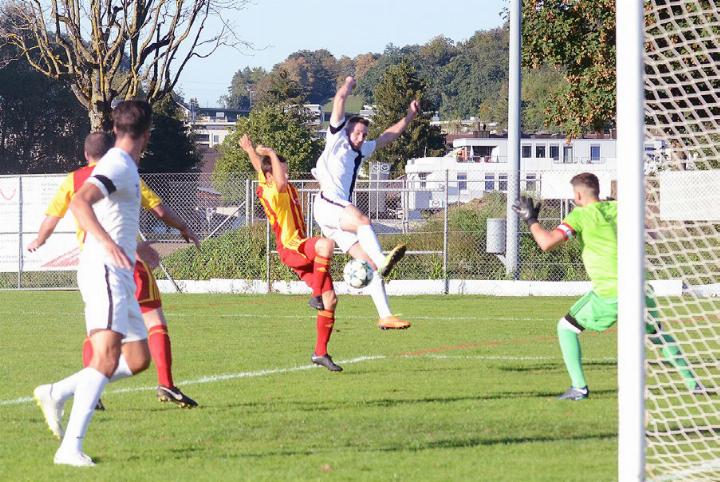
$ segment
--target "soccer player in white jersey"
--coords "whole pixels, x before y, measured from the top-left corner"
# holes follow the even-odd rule
[[[70,208],[81,227],[87,234],[78,269],[78,284],[84,301],[87,333],[93,346],[93,356],[89,366],[58,382],[37,387],[33,393],[51,430],[62,442],[54,457],[55,464],[78,466],[94,466],[94,461],[82,451],[83,441],[99,398],[107,383],[136,374],[148,367],[150,359],[147,342],[147,333],[137,300],[133,275],[140,208],[140,181],[137,164],[149,140],[152,115],[151,107],[147,102],[132,100],[121,102],[113,111],[115,145],[101,159],[90,176],[72,199]],[[61,419],[65,401],[73,395],[74,400],[64,437]]]
[[[382,253],[382,249],[369,219],[350,201],[358,172],[363,160],[371,156],[374,151],[391,143],[399,137],[419,112],[419,103],[414,99],[410,104],[405,117],[387,129],[375,140],[367,140],[369,121],[359,116],[345,120],[345,103],[355,84],[353,77],[347,77],[335,96],[328,130],[326,134],[326,146],[312,172],[320,184],[320,192],[314,200],[314,218],[320,226],[324,236],[334,240],[339,248],[354,258],[367,261],[374,268],[374,275],[368,289],[380,316],[378,326],[382,329],[404,329],[409,327],[410,323],[393,315],[389,307],[383,280],[405,253],[405,245],[398,245],[386,256]]]

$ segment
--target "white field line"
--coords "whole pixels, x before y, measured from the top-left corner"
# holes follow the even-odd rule
[[[181,386],[212,383],[228,380],[259,377],[303,371],[319,367],[315,365],[303,365],[287,368],[277,368],[227,374],[205,376],[192,380],[179,382]],[[557,361],[559,357],[496,356],[485,356],[481,355],[473,356],[466,356],[458,355],[454,356],[427,354],[420,355],[401,355],[400,358],[456,359],[462,359],[484,361]],[[363,356],[345,360],[339,360],[337,364],[346,365],[389,358],[384,355],[373,355],[371,356]],[[155,390],[157,386],[145,386],[120,389],[107,391],[108,394],[118,394],[139,392]],[[0,406],[20,405],[30,403],[34,401],[32,397],[21,397],[13,400],[0,400]],[[610,361],[616,361],[616,358],[599,358],[595,359],[589,358],[585,362]]]
[[[291,315],[257,314],[243,313],[217,314],[205,315],[165,312],[166,316],[170,321],[174,318],[249,318],[276,319],[315,319],[314,315],[303,314]],[[438,320],[461,321],[483,321],[487,320],[502,321],[541,321],[545,319],[550,320],[550,318],[544,317],[519,317],[497,316],[415,316],[411,315],[406,317],[410,320]],[[29,312],[27,311],[22,314],[25,316],[58,318],[59,317],[69,317],[76,318],[82,322],[84,318],[84,313],[80,311],[76,312]],[[338,319],[354,319],[375,320],[374,315],[370,313],[368,316],[358,315],[342,315]],[[0,316],[17,318],[18,312],[0,311]]]

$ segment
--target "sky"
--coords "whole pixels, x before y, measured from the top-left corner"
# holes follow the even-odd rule
[[[508,0],[367,0],[354,2],[345,0],[252,0],[243,10],[226,15],[225,20],[232,22],[242,40],[253,45],[253,49],[222,48],[206,59],[192,59],[181,75],[178,88],[186,99],[197,98],[203,107],[217,106],[219,98],[226,93],[235,72],[246,67],[262,67],[268,70],[298,50],[328,49],[337,59],[344,55],[351,57],[368,52],[381,53],[389,43],[399,47],[414,44],[423,44],[441,34],[457,42],[466,40],[479,30],[486,30],[500,26],[503,22],[501,13]]]

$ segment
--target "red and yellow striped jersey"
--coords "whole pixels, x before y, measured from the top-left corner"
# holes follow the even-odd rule
[[[91,176],[96,164],[93,163],[71,172],[66,176],[45,212],[46,215],[61,218],[66,214],[73,196],[80,188],[87,178]],[[141,180],[141,203],[143,208],[147,210],[153,209],[162,203],[162,199]],[[79,243],[82,245],[85,238],[85,232],[76,225],[76,235]]]
[[[279,192],[274,184],[268,184],[263,173],[259,171],[258,176],[259,183],[256,193],[262,205],[275,234],[278,251],[283,248],[298,251],[301,244],[306,238],[306,229],[298,193],[295,187],[289,182],[285,192]]]

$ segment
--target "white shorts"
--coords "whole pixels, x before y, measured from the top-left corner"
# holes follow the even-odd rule
[[[355,233],[345,231],[340,228],[340,220],[344,211],[345,207],[351,204],[349,201],[330,199],[320,193],[315,196],[313,211],[314,218],[320,227],[323,236],[332,239],[343,252],[348,252],[351,247],[359,241]]]
[[[108,329],[123,335],[123,342],[137,341],[147,339],[147,332],[138,303],[135,297],[135,283],[132,270],[123,269],[100,263],[81,263],[78,270],[78,283],[85,306],[86,329],[88,335],[94,330],[103,330]]]

